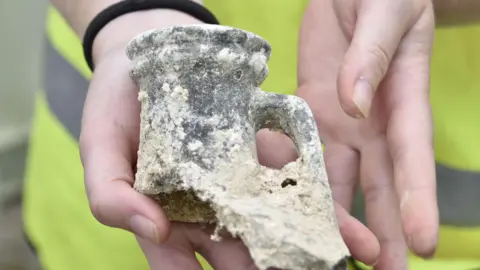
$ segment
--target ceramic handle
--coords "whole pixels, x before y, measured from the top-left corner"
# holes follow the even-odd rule
[[[255,122],[257,131],[263,128],[267,128],[281,131],[292,139],[302,160],[306,165],[316,180],[327,179],[326,176],[320,139],[318,133],[317,127],[311,110],[306,102],[302,99],[296,96],[290,95],[284,95],[266,92],[259,90],[256,102],[257,110]]]

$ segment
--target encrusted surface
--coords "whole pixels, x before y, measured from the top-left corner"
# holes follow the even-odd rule
[[[153,30],[138,36],[129,44],[127,55],[135,62],[131,76],[140,88],[139,99],[142,105],[141,118],[141,133],[135,189],[156,199],[161,204],[169,219],[186,222],[215,222],[243,240],[259,268],[277,267],[283,269],[346,269],[344,260],[349,254],[340,234],[334,212],[332,196],[325,171],[317,129],[310,110],[304,101],[296,97],[263,92],[258,87],[268,74],[267,61],[270,54],[270,45],[260,37],[238,29],[218,26],[195,25],[186,27],[174,27],[159,31]],[[256,157],[255,132],[266,127],[284,132],[292,138],[300,154],[299,160],[289,164],[281,170],[274,170],[259,165]]]

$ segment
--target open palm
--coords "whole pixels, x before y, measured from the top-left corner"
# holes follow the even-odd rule
[[[349,211],[357,185],[362,189],[368,226],[374,232],[381,245],[380,257],[375,269],[406,269],[406,246],[419,255],[430,256],[434,251],[438,226],[438,212],[436,203],[435,174],[433,149],[432,122],[429,101],[429,67],[434,25],[433,12],[427,1],[423,7],[413,5],[423,1],[312,1],[303,22],[300,44],[299,77],[301,88],[296,93],[307,101],[314,112],[321,137],[326,146],[325,157],[329,179],[333,189],[335,200]]]

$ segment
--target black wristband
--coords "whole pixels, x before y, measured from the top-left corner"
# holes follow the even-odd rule
[[[87,28],[83,40],[83,49],[84,57],[90,69],[93,71],[94,68],[92,54],[92,48],[94,40],[97,35],[103,27],[113,20],[121,16],[132,12],[143,11],[153,9],[170,9],[180,11],[190,15],[201,21],[208,24],[219,24],[219,22],[213,14],[205,7],[193,1],[187,0],[126,0],[114,4],[101,11],[90,23]]]

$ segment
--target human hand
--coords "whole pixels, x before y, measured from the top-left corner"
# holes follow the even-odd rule
[[[137,239],[152,269],[172,270],[195,269],[202,269],[195,256],[194,250],[206,258],[215,269],[255,269],[246,247],[237,240],[226,236],[219,242],[211,241],[210,236],[213,232],[213,228],[200,224],[170,223],[157,203],[147,197],[140,194],[132,188],[138,147],[140,106],[138,99],[138,90],[129,77],[130,63],[126,56],[124,46],[112,50],[96,64],[96,68],[92,78],[85,105],[80,142],[82,159],[85,173],[85,182],[91,209],[97,220],[106,225],[131,231],[137,235]]]
[[[432,3],[427,0],[364,0],[360,1],[348,0],[312,0],[305,16],[301,31],[299,65],[299,89],[297,94],[305,99],[314,112],[321,137],[326,146],[325,155],[327,170],[335,198],[345,209],[350,210],[357,182],[360,186],[365,200],[367,223],[380,242],[381,247],[376,269],[407,269],[406,245],[416,254],[425,257],[433,255],[437,243],[438,223],[438,212],[436,200],[435,171],[432,138],[432,121],[429,102],[429,68],[434,29],[434,17]]]
[[[132,188],[139,141],[140,107],[138,92],[129,75],[131,64],[126,55],[125,48],[128,41],[137,34],[150,29],[170,26],[157,23],[159,17],[172,24],[199,23],[189,16],[173,11],[155,11],[153,12],[144,12],[139,15],[134,13],[123,16],[108,24],[99,34],[94,45],[95,70],[90,85],[84,109],[80,142],[80,149],[85,175],[85,183],[91,210],[96,219],[105,225],[130,231],[137,235],[137,239],[152,269],[172,270],[195,269],[202,269],[194,253],[195,250],[206,258],[215,269],[254,269],[254,265],[244,245],[239,241],[227,236],[223,237],[221,242],[214,242],[210,238],[214,228],[200,224],[170,223],[157,203],[147,197],[140,194]],[[146,22],[143,30],[138,28],[141,22]]]

